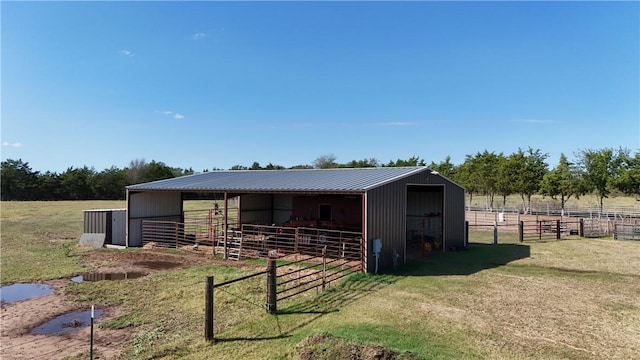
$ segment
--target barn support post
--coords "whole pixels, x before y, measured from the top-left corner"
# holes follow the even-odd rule
[[[519,221],[518,226],[518,232],[519,242],[521,242],[521,244],[524,240],[524,221]]]
[[[556,220],[556,239],[559,240],[560,240],[561,236],[561,227],[560,220]]]
[[[228,194],[226,191],[224,194],[224,202],[223,223],[223,242],[224,240],[223,249],[223,259],[226,260],[227,258],[227,252],[228,230]]]
[[[206,278],[205,295],[205,339],[210,342],[214,342],[214,300],[213,296],[214,280],[214,276],[209,276]]]
[[[268,262],[267,273],[267,287],[266,302],[265,306],[268,313],[272,315],[277,314],[277,275],[276,258],[269,258]]]

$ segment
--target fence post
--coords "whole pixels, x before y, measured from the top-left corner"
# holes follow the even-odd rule
[[[214,300],[213,296],[214,278],[213,276],[209,276],[206,278],[205,295],[205,339],[210,342],[214,342]]]
[[[497,222],[494,222],[493,240],[493,244],[498,244],[498,226]]]
[[[584,219],[581,218],[579,224],[579,234],[577,234],[581,237],[584,237]]]
[[[538,230],[539,240],[543,239],[542,238],[542,221],[537,221],[538,225]]]
[[[179,225],[176,221],[175,226],[175,230],[174,228],[175,236],[175,247],[177,250],[179,246],[178,245],[179,229]]]
[[[524,221],[519,221],[518,226],[518,230],[519,242],[521,242],[521,244],[524,240]]]
[[[276,272],[277,270],[276,265],[276,261],[273,257],[268,259],[267,276],[267,291],[266,302],[265,306],[268,313],[274,316],[277,312],[277,279]]]
[[[556,220],[556,239],[559,240],[560,240],[561,236],[561,229],[560,220]]]

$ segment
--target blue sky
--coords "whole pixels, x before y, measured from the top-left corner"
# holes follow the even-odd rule
[[[200,170],[258,163],[288,166],[313,163],[318,156],[333,154],[340,163],[374,157],[384,163],[413,156],[437,163],[449,156],[455,164],[463,163],[465,155],[487,150],[507,154],[530,147],[548,153],[552,167],[563,151],[570,159],[579,149],[640,148],[640,2],[138,2],[1,2],[1,158],[26,160],[34,170],[62,172],[69,167],[94,166],[98,171],[113,166],[123,168],[135,159],[162,161],[170,166]]]

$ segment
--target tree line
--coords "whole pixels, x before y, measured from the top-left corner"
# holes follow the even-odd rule
[[[574,162],[561,153],[557,166],[551,169],[546,161],[549,155],[538,149],[527,148],[507,155],[486,150],[467,156],[462,164],[453,164],[449,156],[442,161],[429,163],[417,156],[383,163],[374,158],[338,163],[334,155],[321,155],[312,164],[291,166],[289,169],[426,166],[465,187],[469,197],[485,196],[490,207],[494,207],[496,197],[501,198],[503,207],[509,195],[520,195],[525,210],[530,207],[531,197],[535,194],[545,195],[559,201],[563,209],[568,199],[588,194],[598,195],[601,208],[604,199],[613,193],[620,193],[640,199],[640,152],[633,153],[625,148],[586,149],[576,152]],[[79,168],[70,167],[62,173],[34,171],[25,161],[9,159],[1,163],[0,175],[1,185],[1,200],[120,200],[125,198],[125,186],[193,174],[195,170],[171,167],[162,162],[133,159],[126,168],[113,167],[99,171],[86,166]],[[283,166],[270,163],[263,167],[256,161],[250,166],[234,165],[229,170],[270,170],[287,169]]]

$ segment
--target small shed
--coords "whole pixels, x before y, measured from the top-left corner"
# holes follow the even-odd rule
[[[84,210],[84,234],[105,234],[105,238],[104,245],[111,245],[126,246],[126,209],[92,209],[90,210]]]
[[[379,264],[380,271],[399,267],[410,259],[432,251],[446,251],[466,247],[465,212],[465,188],[425,166],[411,167],[389,167],[321,169],[257,170],[214,171],[130,186],[127,187],[127,246],[143,246],[143,222],[156,220],[184,222],[183,202],[195,195],[216,194],[215,199],[224,199],[224,208],[220,210],[226,214],[228,199],[237,198],[237,228],[250,224],[288,227],[317,227],[348,230],[360,235],[363,271],[374,272]],[[374,255],[374,238],[381,252]]]

